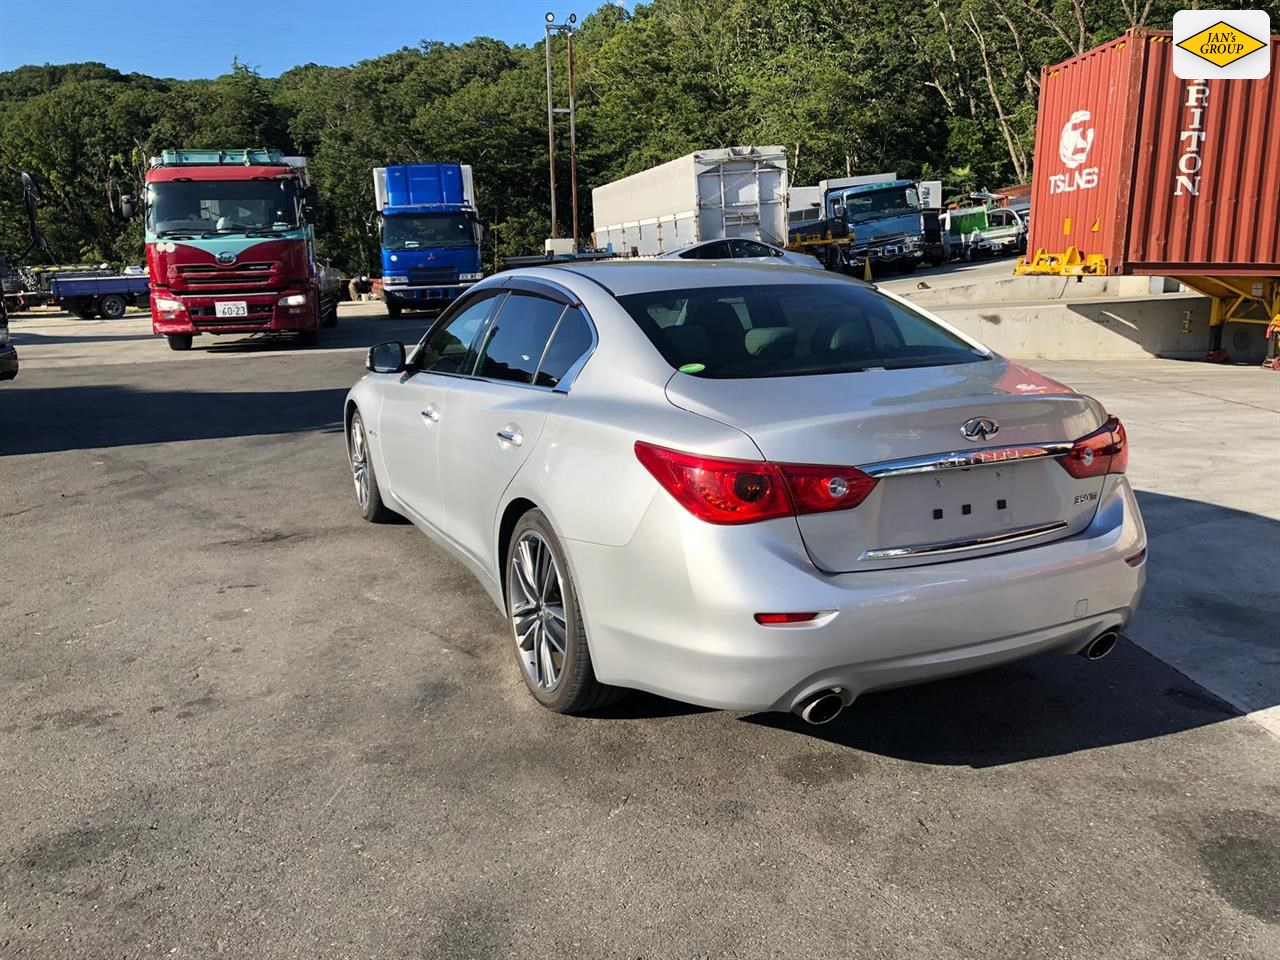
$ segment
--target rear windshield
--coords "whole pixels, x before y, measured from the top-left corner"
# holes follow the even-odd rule
[[[949,365],[987,360],[989,356],[920,314],[893,301],[871,288],[849,283],[703,288],[624,295],[618,299],[670,365],[690,375],[712,378],[755,378],[857,372],[868,370]]]

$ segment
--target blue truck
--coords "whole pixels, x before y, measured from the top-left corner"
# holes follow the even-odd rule
[[[380,220],[383,295],[389,316],[396,317],[404,310],[441,308],[456,298],[483,276],[480,255],[485,223],[476,210],[471,166],[444,163],[387,166],[373,170],[376,207]]]
[[[910,273],[926,258],[925,224],[917,184],[913,180],[892,178],[850,184],[841,180],[825,181],[821,186],[822,217],[793,224],[789,229],[788,248],[815,255],[830,270],[860,272],[869,261],[873,275],[891,271]]]
[[[111,320],[123,318],[128,306],[143,306],[149,303],[149,277],[140,269],[136,272],[119,274],[99,272],[82,275],[59,273],[49,279],[50,292],[57,305],[83,319],[91,319],[97,316]]]

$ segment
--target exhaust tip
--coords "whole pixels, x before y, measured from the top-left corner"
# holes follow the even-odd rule
[[[1081,652],[1082,656],[1091,661],[1101,660],[1112,652],[1119,638],[1115,631],[1107,631],[1090,641]]]
[[[835,719],[842,711],[845,705],[842,695],[833,689],[816,693],[801,701],[793,708],[793,712],[808,723],[814,725],[820,725],[828,723]]]

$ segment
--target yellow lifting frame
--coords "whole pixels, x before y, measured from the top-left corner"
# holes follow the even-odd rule
[[[1084,255],[1078,248],[1073,245],[1068,247],[1064,253],[1051,253],[1044,248],[1038,249],[1033,257],[1020,257],[1015,266],[1015,275],[1105,276],[1107,272],[1107,262],[1105,257],[1099,254]]]

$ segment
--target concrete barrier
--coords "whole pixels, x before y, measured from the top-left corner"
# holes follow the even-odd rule
[[[1208,344],[1209,299],[1197,295],[1170,294],[1132,299],[1109,298],[1072,302],[1047,302],[1028,304],[942,305],[920,304],[1003,355],[1020,358],[1076,359],[1112,359],[1151,356],[1188,359],[1202,359]],[[1266,349],[1262,326],[1229,322],[1222,341],[1232,360],[1261,363]]]

